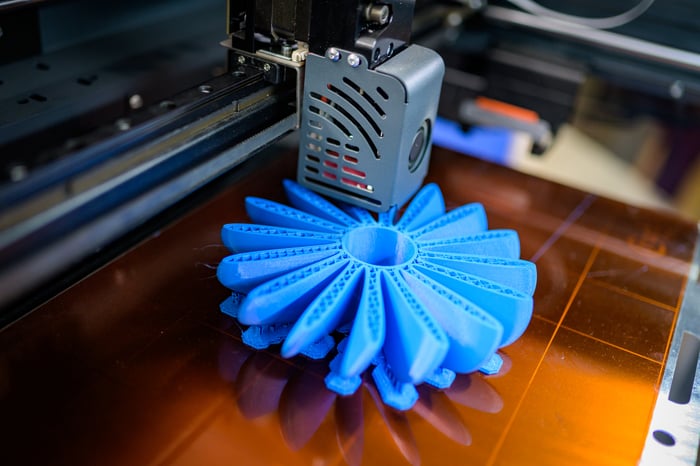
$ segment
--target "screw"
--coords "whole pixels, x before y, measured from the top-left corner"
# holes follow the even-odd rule
[[[263,65],[263,69],[265,72],[269,72],[272,68],[270,64],[266,63]]]
[[[333,47],[332,47],[327,50],[326,55],[330,60],[334,62],[337,62],[341,59],[341,55],[340,51]]]
[[[685,90],[685,86],[683,82],[679,80],[675,80],[669,88],[669,93],[672,98],[676,100],[680,99],[684,96]]]
[[[463,18],[461,14],[457,12],[452,12],[448,14],[446,18],[446,22],[449,27],[456,27],[460,26],[463,22]]]
[[[238,56],[237,60],[239,64],[245,64],[246,60],[247,59],[243,56],[242,55]]]
[[[125,118],[121,118],[117,120],[116,119],[115,125],[119,131],[126,131],[130,129],[131,127],[131,123],[129,119]]]
[[[390,19],[390,9],[388,5],[369,5],[365,10],[365,19],[370,22],[378,24],[382,26],[386,25]]]
[[[22,180],[27,177],[29,172],[26,166],[22,164],[15,164],[10,166],[8,171],[12,182],[17,182]]]
[[[350,54],[347,59],[348,63],[351,67],[356,68],[361,64],[361,57],[355,54]]]
[[[133,94],[133,95],[129,97],[128,101],[129,107],[133,110],[135,110],[141,108],[144,104],[143,97],[138,94]]]
[[[283,56],[288,57],[288,58],[292,56],[293,48],[293,44],[288,42],[285,42],[281,44],[281,50]]]

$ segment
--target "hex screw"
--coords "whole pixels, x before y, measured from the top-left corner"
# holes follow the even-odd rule
[[[351,67],[356,68],[361,64],[361,57],[356,54],[350,54],[347,59],[348,63]]]
[[[245,64],[246,60],[246,58],[244,56],[240,55],[239,57],[238,55],[237,62],[240,64]]]
[[[338,62],[341,58],[341,54],[339,50],[333,47],[332,47],[327,50],[326,54],[327,58],[334,62]]]
[[[128,102],[130,108],[134,110],[138,109],[142,107],[143,107],[144,103],[142,96],[138,94],[133,94],[133,95],[129,97]]]
[[[269,72],[272,68],[270,64],[266,63],[263,65],[263,69],[265,72]]]
[[[682,98],[685,92],[685,86],[683,82],[679,80],[675,80],[670,86],[669,89],[669,93],[672,98],[678,100]]]
[[[378,24],[382,26],[386,25],[389,22],[390,18],[391,11],[388,5],[374,5],[370,4],[365,10],[365,19],[370,22]]]
[[[290,43],[282,43],[281,46],[281,50],[282,54],[286,57],[291,57],[293,52],[293,45]]]

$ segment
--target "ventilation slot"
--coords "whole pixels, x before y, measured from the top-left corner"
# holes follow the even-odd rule
[[[376,159],[380,158],[377,148],[369,135],[362,125],[341,105],[334,102],[325,96],[323,96],[315,92],[311,92],[310,97],[327,105],[337,111],[353,124],[357,131],[361,133],[374,155]],[[348,138],[352,139],[351,133],[335,119],[326,113],[315,107],[309,107],[311,111],[329,120],[345,133]]]
[[[385,118],[386,114],[382,108],[373,98],[358,85],[349,79],[347,78],[343,78],[343,82],[354,90],[368,102],[375,110],[381,118]]]
[[[343,166],[342,170],[343,172],[350,175],[363,179],[366,178],[366,173],[363,171],[358,170],[348,167]]]
[[[388,100],[389,99],[389,95],[388,94],[383,88],[379,87],[377,87],[377,91],[384,100]]]
[[[361,201],[369,203],[377,206],[381,206],[382,204],[380,201],[368,196],[363,195],[358,193],[358,192],[340,188],[310,177],[305,177],[305,181],[311,184],[330,190],[338,192],[346,196],[352,197]],[[369,188],[367,185],[367,189],[369,192]]]
[[[308,142],[306,146],[309,149],[315,152],[321,152],[322,148],[319,146],[311,142]]]
[[[369,185],[347,178],[343,177],[341,181],[344,185],[364,191],[370,193],[373,191],[369,186]]]
[[[80,77],[75,81],[79,84],[85,86],[91,86],[97,79],[97,75],[93,75],[89,76]]]
[[[382,131],[378,124],[374,120],[366,111],[361,105],[344,92],[331,84],[328,84],[328,89],[346,101],[360,113],[368,122],[371,125],[375,132],[380,138],[384,136]]]
[[[336,119],[327,113],[322,111],[318,108],[310,105],[309,109],[311,112],[325,119],[334,125],[349,138],[352,138],[352,135],[345,125],[341,123]]]

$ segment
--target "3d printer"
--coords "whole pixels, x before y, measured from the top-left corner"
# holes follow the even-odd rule
[[[697,129],[700,59],[693,2],[576,2],[569,13],[585,15],[593,10],[618,20],[576,28],[551,17],[551,11],[532,10],[532,2],[428,1],[389,0],[378,2],[304,0],[230,1],[199,1],[112,2],[15,0],[0,3],[0,169],[0,302],[2,322],[10,323],[155,232],[215,188],[252,170],[256,155],[287,134],[298,131],[297,180],[330,197],[378,211],[403,203],[420,185],[428,169],[431,136],[438,114],[464,125],[497,124],[530,133],[538,150],[545,148],[560,125],[570,117],[583,87],[593,81],[609,115],[654,115],[687,136]],[[537,110],[540,120],[524,122],[474,105],[478,95]],[[675,171],[688,167],[686,137],[677,139]]]
[[[427,170],[437,102],[440,114],[463,125],[496,124],[531,133],[536,151],[546,148],[554,131],[570,117],[586,77],[611,83],[608,113],[629,115],[650,114],[681,128],[693,128],[697,97],[695,70],[699,67],[692,23],[682,1],[668,8],[643,2],[631,9],[615,5],[600,8],[610,19],[591,26],[617,27],[624,35],[583,27],[565,28],[555,19],[479,2],[344,2],[302,1],[228,2],[227,9],[215,1],[192,2],[142,4],[132,1],[109,5],[110,15],[91,2],[2,2],[2,126],[0,130],[4,169],[0,197],[2,235],[0,239],[2,302],[6,305],[64,271],[189,195],[296,127],[301,137],[298,180],[316,191],[378,211],[405,202],[420,184]],[[478,95],[537,110],[542,120],[525,122],[473,105]],[[678,178],[693,160],[682,149],[669,176]],[[225,64],[220,43],[222,16],[229,26],[228,57]],[[439,52],[447,65],[441,94],[438,87],[443,71],[438,57],[430,50],[410,43],[411,39]],[[645,21],[663,24],[669,34],[655,33]],[[552,35],[562,40],[552,47]]]

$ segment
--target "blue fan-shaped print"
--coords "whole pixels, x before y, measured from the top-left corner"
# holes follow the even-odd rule
[[[409,409],[417,400],[415,385],[426,382],[443,389],[449,387],[457,373],[499,370],[497,349],[515,341],[525,331],[532,314],[536,272],[535,264],[520,259],[519,235],[513,230],[488,230],[485,212],[481,204],[468,204],[446,213],[443,196],[435,183],[424,186],[396,222],[396,209],[379,215],[377,219],[364,209],[345,205],[337,206],[290,180],[284,185],[292,207],[259,198],[246,198],[246,209],[254,224],[225,224],[221,239],[233,254],[221,261],[217,272],[220,282],[235,292],[220,308],[248,327],[242,338],[247,345],[260,349],[282,342],[281,355],[288,358],[301,353],[312,358],[324,358],[336,345],[332,333],[346,335],[337,346],[337,356],[331,361],[326,386],[339,394],[353,394],[361,384],[360,375],[372,365],[376,366],[372,373],[384,402],[398,409]]]

